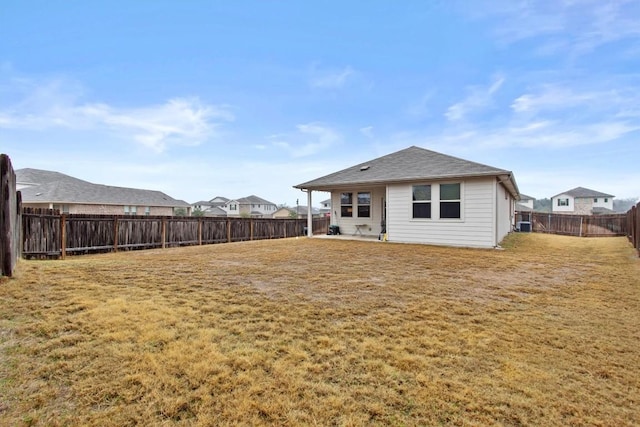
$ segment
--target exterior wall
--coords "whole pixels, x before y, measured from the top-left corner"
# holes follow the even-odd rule
[[[382,230],[382,209],[383,203],[386,198],[386,191],[385,187],[376,187],[374,188],[362,188],[336,191],[332,192],[332,204],[333,210],[331,213],[331,225],[339,225],[341,234],[356,234],[356,225],[363,225],[360,230],[363,235],[378,236]],[[370,192],[371,196],[370,217],[361,218],[357,217],[357,192]],[[341,202],[340,198],[342,192],[353,192],[353,199],[354,217],[341,217]]]
[[[534,200],[530,199],[525,199],[518,202],[518,203],[524,206],[525,206],[531,210],[533,210],[534,206]]]
[[[496,243],[496,198],[497,184],[494,177],[490,178],[462,181],[458,180],[445,182],[461,182],[461,219],[439,219],[439,183],[433,182],[420,182],[432,185],[432,219],[412,219],[412,184],[389,185],[388,189],[387,212],[387,237],[389,241],[413,243],[422,243],[440,245],[475,247],[494,247]],[[510,230],[509,219],[507,214],[507,218],[500,216],[500,233],[504,233],[506,229]]]
[[[289,209],[285,208],[280,208],[282,209],[279,209],[274,213],[272,217],[275,218],[290,218],[291,212]]]
[[[605,208],[611,210],[613,210],[613,198],[615,197],[599,197],[591,199],[593,202],[592,207],[595,208]]]
[[[256,211],[261,213],[263,218],[272,218],[274,214],[277,210],[277,206],[272,204],[251,204],[247,205],[250,212],[256,212]]]
[[[593,206],[593,198],[574,198],[574,209],[573,213],[577,215],[591,215]]]
[[[494,246],[498,245],[514,228],[515,224],[515,201],[505,188],[504,186],[496,182],[496,188],[497,196],[496,203],[497,209],[496,216],[497,232]]]
[[[552,198],[552,213],[562,213],[571,214],[574,212],[575,206],[574,198],[566,194],[562,194]],[[568,199],[568,206],[558,206],[558,199]]]

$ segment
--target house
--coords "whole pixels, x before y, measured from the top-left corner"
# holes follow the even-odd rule
[[[534,209],[534,204],[535,198],[524,194],[520,194],[520,199],[517,203],[516,206],[516,211],[521,212],[532,212]]]
[[[321,216],[325,217],[329,217],[331,213],[331,199],[326,199],[328,200],[321,201],[320,204],[320,212]]]
[[[203,212],[205,216],[251,217],[256,218],[271,218],[277,209],[276,204],[254,195],[236,199],[231,199],[221,196],[217,196],[208,201],[200,201],[193,204],[192,207]]]
[[[202,215],[209,217],[226,217],[227,213],[222,207],[229,202],[229,199],[221,196],[217,196],[212,199],[208,201],[199,201],[191,205],[193,210],[202,212]]]
[[[176,214],[190,215],[191,205],[181,200],[177,200],[159,191],[110,186],[92,183],[57,172],[28,168],[16,170],[17,189],[21,192],[23,207],[58,209],[63,213],[78,214],[137,215],[149,215],[172,216]]]
[[[588,215],[607,214],[615,213],[613,210],[613,200],[615,196],[597,191],[581,187],[574,188],[556,195],[551,198],[552,204],[552,212],[562,214]]]
[[[308,210],[308,206],[298,206],[296,207],[281,207],[273,214],[273,218],[294,218],[303,219],[307,218]],[[316,218],[322,216],[319,208],[312,207],[312,217]]]
[[[227,212],[227,216],[232,217],[271,218],[277,209],[276,204],[254,195],[253,195],[242,198],[229,200],[220,208]]]
[[[331,192],[332,224],[340,227],[340,233],[386,237],[387,241],[490,248],[498,246],[501,241],[514,227],[515,203],[520,196],[513,172],[412,146],[406,149],[356,165],[293,187],[308,192],[308,200],[311,205],[312,191]]]

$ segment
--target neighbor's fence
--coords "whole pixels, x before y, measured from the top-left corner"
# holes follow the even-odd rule
[[[16,191],[16,176],[9,157],[4,154],[0,154],[0,276],[12,276],[18,259],[20,257],[21,249],[20,227],[21,221],[20,217],[21,193]]]
[[[589,237],[628,236],[629,222],[626,214],[602,215],[576,215],[554,214],[535,212],[523,212],[518,214],[517,221],[527,221],[531,222],[531,231],[537,232],[576,236]]]
[[[628,236],[630,241],[638,252],[640,256],[640,203],[630,209],[626,214],[628,227]]]
[[[22,215],[23,235],[23,256],[29,258],[63,258],[68,254],[80,254],[126,250],[160,248],[191,245],[198,245],[256,240],[284,238],[305,235],[307,219],[276,219],[189,217],[135,216],[61,214],[57,211],[29,208],[25,208]],[[329,218],[314,218],[312,226],[314,234],[326,234],[328,230]]]

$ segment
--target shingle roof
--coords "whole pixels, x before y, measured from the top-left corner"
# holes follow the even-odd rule
[[[552,197],[556,197],[562,195],[568,195],[575,198],[585,198],[606,197],[610,197],[612,198],[616,196],[604,193],[582,187],[576,187],[576,188],[560,193]]]
[[[295,186],[295,188],[327,191],[335,187],[342,187],[367,184],[382,184],[394,182],[485,176],[507,176],[511,182],[510,190],[516,197],[518,193],[517,186],[511,172],[509,171],[443,154],[418,147],[413,146],[342,170]]]
[[[141,205],[163,207],[190,207],[187,202],[174,199],[159,191],[110,186],[92,183],[57,172],[28,168],[15,170],[17,183],[29,186],[20,188],[23,202],[40,203],[71,203],[117,205]]]
[[[520,193],[520,200],[537,200],[534,197],[530,196]]]
[[[254,195],[252,195],[245,197],[237,200],[242,203],[257,204],[271,205],[275,205],[276,204],[269,201]]]

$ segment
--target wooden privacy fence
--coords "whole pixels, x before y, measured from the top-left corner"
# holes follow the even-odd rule
[[[307,219],[280,219],[185,217],[92,215],[74,214],[61,214],[57,211],[25,208],[22,215],[23,231],[23,256],[27,258],[63,258],[68,254],[81,254],[125,250],[157,248],[283,238],[305,235]],[[329,218],[315,218],[312,226],[314,234],[326,234],[328,230]]]
[[[640,203],[630,209],[626,214],[628,227],[628,236],[630,241],[638,252],[640,256]]]
[[[528,213],[524,213],[523,220],[531,222],[531,231],[537,232],[587,237],[628,236],[628,223],[627,214],[601,215],[576,215],[554,214],[536,212]]]
[[[16,176],[9,157],[4,154],[0,154],[0,276],[12,276],[18,259],[21,252],[21,234],[20,206],[21,204],[20,193],[16,191]]]

